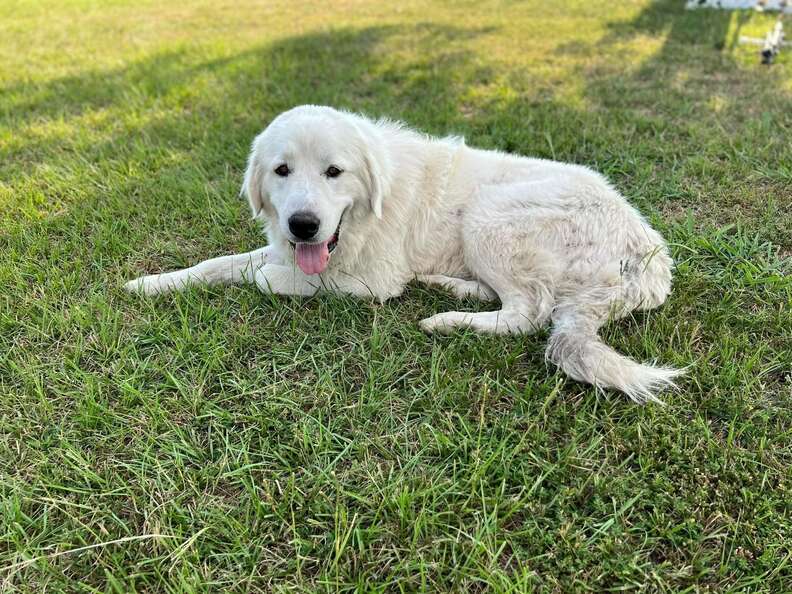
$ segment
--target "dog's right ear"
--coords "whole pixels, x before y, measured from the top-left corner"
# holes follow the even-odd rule
[[[259,136],[253,141],[241,190],[240,195],[247,198],[254,219],[259,219],[261,215],[266,214],[266,206],[268,203],[268,199],[264,194],[264,190],[262,184],[262,172],[257,156],[257,147],[260,137]]]

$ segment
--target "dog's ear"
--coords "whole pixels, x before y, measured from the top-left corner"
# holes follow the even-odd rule
[[[264,190],[262,186],[262,174],[261,167],[257,158],[257,146],[261,136],[258,136],[253,142],[241,190],[240,195],[246,197],[250,206],[253,218],[258,219],[267,212],[268,199],[264,194]]]
[[[378,219],[382,219],[382,204],[385,196],[389,191],[390,184],[385,176],[385,169],[378,155],[374,154],[366,154],[364,159],[369,179],[370,203],[372,211]]]
[[[364,173],[365,182],[368,190],[371,210],[378,219],[382,218],[383,201],[391,192],[392,166],[385,147],[382,135],[375,125],[365,121],[364,126],[370,129],[359,129],[361,140],[361,150],[365,172]]]

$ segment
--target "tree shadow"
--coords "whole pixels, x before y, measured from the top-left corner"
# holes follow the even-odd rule
[[[226,57],[196,63],[188,50],[168,51],[116,69],[90,71],[40,82],[26,80],[0,89],[3,104],[10,107],[8,125],[13,132],[36,120],[78,117],[92,111],[118,107],[128,100],[141,97],[150,102],[166,97],[171,91],[210,72],[226,78],[234,85],[223,99],[225,109],[234,107],[226,102],[233,99],[250,99],[260,104],[266,95],[268,104],[274,100],[283,102],[272,106],[273,110],[285,109],[297,101],[331,102],[335,105],[359,105],[362,98],[377,96],[378,101],[390,94],[400,101],[415,97],[416,88],[421,88],[423,98],[439,90],[422,108],[433,104],[445,94],[443,84],[470,55],[457,44],[469,39],[497,31],[495,27],[468,29],[429,23],[418,23],[414,25],[387,25],[356,29],[341,29],[298,36]],[[408,39],[425,53],[425,59],[412,61],[389,69],[376,76],[380,53],[376,50],[393,38]],[[215,105],[210,97],[204,104]]]

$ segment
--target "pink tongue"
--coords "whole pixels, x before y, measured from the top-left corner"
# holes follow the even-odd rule
[[[309,275],[322,273],[327,266],[329,259],[328,241],[319,244],[297,243],[295,247],[295,259],[298,266],[304,273]]]

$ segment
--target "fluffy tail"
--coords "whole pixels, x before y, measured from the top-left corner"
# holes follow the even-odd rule
[[[589,383],[601,388],[610,388],[622,391],[640,405],[649,401],[662,403],[656,395],[664,389],[675,388],[674,378],[682,374],[682,370],[640,364],[618,353],[601,341],[596,331],[608,320],[608,308],[613,313],[615,293],[607,289],[607,294],[589,295],[582,301],[568,301],[557,306],[552,316],[553,326],[545,356],[573,379]]]

